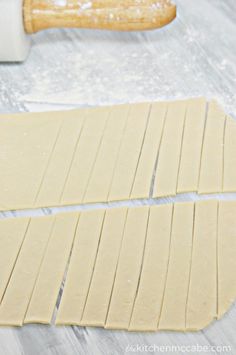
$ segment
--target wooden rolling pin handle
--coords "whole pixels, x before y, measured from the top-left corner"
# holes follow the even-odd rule
[[[30,0],[24,0],[23,12],[25,31],[28,33],[35,33],[44,29],[69,27],[74,28],[90,28],[97,29],[120,30],[127,31],[152,29],[161,27],[172,21],[176,15],[176,7],[168,0],[119,0],[95,0],[91,1],[85,0]]]

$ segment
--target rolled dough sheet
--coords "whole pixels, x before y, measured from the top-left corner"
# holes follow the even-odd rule
[[[223,192],[235,192],[236,190],[236,122],[231,117],[227,117],[226,120],[225,134],[224,145],[224,158],[223,179]]]
[[[92,277],[98,249],[100,238],[102,231],[105,212],[103,209],[81,213],[71,257],[63,293],[57,316],[56,323],[57,324],[79,325],[81,321]]]
[[[189,290],[187,302],[186,323],[186,328],[189,330],[199,330],[208,326],[217,315],[217,227],[218,205],[218,201],[198,201],[195,205],[195,217],[193,241],[193,245],[191,265]]]
[[[97,153],[101,144],[104,132],[110,112],[110,108],[96,108],[98,109],[88,110],[85,122],[75,154],[69,171],[64,190],[62,195],[61,204],[66,205],[82,203],[92,171],[97,157]]]
[[[170,242],[172,219],[172,205],[150,207],[150,214],[147,232],[147,238],[143,264],[138,291],[134,304],[129,330],[134,331],[156,331],[158,326],[164,292],[167,271],[167,267],[169,256]]]
[[[58,296],[65,271],[71,250],[74,239],[77,224],[79,216],[78,213],[68,213],[64,214],[60,214],[56,216],[53,231],[44,256],[30,302],[27,311],[24,321],[24,323],[37,323],[50,324]]]
[[[133,304],[134,302],[139,280],[145,243],[148,220],[149,212],[149,207],[143,207],[130,209],[129,208],[122,246],[113,288],[105,327],[111,329],[128,329],[132,312]]]
[[[114,173],[116,163],[120,149],[121,144],[125,129],[126,128],[129,111],[129,105],[122,105],[113,107],[106,127],[99,152],[91,176],[83,201],[84,203],[101,202],[107,202],[108,196]]]
[[[81,324],[88,326],[105,326],[106,318],[116,270],[123,237],[127,214],[127,208],[107,210],[106,214],[99,249],[96,263],[93,276],[86,303]]]
[[[160,150],[154,186],[153,196],[154,198],[168,196],[176,195],[179,167],[181,154],[181,150],[184,127],[185,118],[187,106],[187,101],[177,101],[175,102],[169,102],[168,108],[162,140]]]
[[[114,175],[109,194],[108,201],[114,201],[125,200],[129,199],[132,189],[143,144],[144,140],[150,113],[150,104],[145,103],[143,104],[130,105],[130,111],[126,128],[122,142],[115,170]]]
[[[160,146],[161,140],[168,104],[163,102],[151,104],[151,110],[149,120],[142,151],[140,157],[139,161],[136,175],[131,194],[131,199],[138,199],[145,198],[149,197],[150,193],[153,176],[157,157],[159,153]]]
[[[13,270],[20,250],[24,240],[28,225],[30,220],[27,218],[17,219],[1,219],[0,222],[0,305],[7,286]]]
[[[174,205],[174,209],[171,238],[171,246],[167,277],[163,302],[159,325],[159,330],[173,330],[184,331],[186,328],[186,306],[188,293],[190,270],[191,262],[192,242],[194,218],[194,203],[179,203]]]
[[[31,219],[24,242],[19,255],[7,288],[4,297],[0,306],[0,324],[5,325],[22,326],[27,309],[33,290],[44,254],[50,237],[54,221],[54,217],[50,216],[51,217],[33,218]]]
[[[200,166],[204,132],[207,103],[203,97],[198,99],[193,99],[188,102],[187,109],[182,148],[177,191],[179,193],[193,192],[198,192],[199,174]]]
[[[203,145],[201,164],[200,171],[200,178],[198,191],[200,194],[209,193],[221,192],[223,188],[223,161],[224,141],[225,119],[225,114],[216,102],[214,101],[209,103],[209,108],[207,117],[205,133]]]
[[[219,204],[218,237],[218,318],[222,317],[234,302],[236,298],[236,239],[236,201],[220,201]]]

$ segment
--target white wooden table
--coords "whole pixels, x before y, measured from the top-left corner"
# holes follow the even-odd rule
[[[27,62],[23,64],[0,64],[0,112],[8,113],[12,112],[67,109],[75,107],[131,102],[199,96],[215,97],[221,102],[227,112],[236,118],[236,0],[178,0],[178,19],[169,26],[161,30],[147,33],[115,33],[80,30],[53,30],[33,36],[33,48]],[[180,345],[222,345],[231,346],[231,352],[193,351],[187,353],[196,354],[236,354],[236,305],[224,318],[202,332],[185,334],[170,332],[147,334],[108,331],[100,329],[73,327],[26,326],[21,329],[7,328],[0,328],[0,355],[48,355],[101,354],[110,355],[154,353],[152,348],[140,352],[136,345]],[[178,351],[174,352],[167,349],[164,354],[180,354],[185,352]]]

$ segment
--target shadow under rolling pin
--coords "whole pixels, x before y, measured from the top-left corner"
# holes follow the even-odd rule
[[[39,31],[51,28],[76,28],[101,29],[123,31],[136,31],[156,29],[164,26],[171,22],[176,16],[176,6],[169,0],[90,0],[6,0],[0,0],[0,61],[5,62],[20,62],[26,60],[30,47],[30,35]]]

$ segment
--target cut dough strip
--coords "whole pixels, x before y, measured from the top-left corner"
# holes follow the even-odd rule
[[[55,206],[59,204],[64,187],[71,164],[74,153],[79,141],[81,132],[83,127],[86,111],[81,111],[80,115],[75,111],[69,111],[67,114],[66,120],[63,121],[59,135],[47,169],[36,199],[35,205],[36,207],[49,206]]]
[[[207,115],[205,134],[202,155],[200,173],[200,178],[198,192],[201,194],[208,193],[221,192],[223,184],[223,160],[224,140],[225,118],[225,114],[215,101],[209,103],[208,117]]]
[[[186,328],[189,330],[199,330],[208,326],[217,315],[217,223],[218,205],[217,201],[198,201],[195,205],[195,217],[193,243],[193,248],[191,266],[189,291],[187,303],[186,322]]]
[[[75,231],[78,219],[79,218],[78,213],[72,213],[68,214],[61,214],[56,217],[52,234],[40,268],[39,273],[24,321],[24,323],[37,323],[50,324],[60,288],[74,239]]]
[[[22,325],[38,274],[51,232],[54,221],[54,217],[50,217],[36,218],[32,218],[21,250],[13,272],[0,307],[0,325],[11,325],[20,326]]]
[[[227,117],[226,120],[225,134],[224,141],[224,159],[223,180],[223,192],[232,192],[236,191],[236,122],[231,117]]]
[[[235,300],[236,296],[236,254],[236,202],[234,201],[227,202],[223,201],[220,201],[219,206],[218,236],[218,304],[218,318],[222,317],[225,313],[230,307]]]
[[[145,243],[146,234],[149,211],[149,207],[143,207],[139,208],[129,209],[124,233],[124,237],[120,256],[116,275],[113,288],[105,327],[111,329],[128,329],[132,312],[133,304],[138,284],[139,277],[141,269],[143,250]]]
[[[129,110],[129,105],[122,105],[113,108],[110,115],[104,134],[100,150],[97,157],[94,167],[83,201],[85,203],[107,202],[110,187],[111,185],[117,159],[119,152],[127,121]]]
[[[193,99],[188,102],[184,132],[180,166],[178,180],[178,185],[177,192],[182,193],[198,191],[199,175],[202,148],[205,123],[206,109],[206,100],[202,98],[198,99]]]
[[[160,197],[176,195],[178,176],[181,152],[183,134],[186,110],[187,106],[187,101],[180,101],[178,102],[169,103],[167,115],[161,144],[155,181],[154,185],[153,198]]]
[[[171,238],[171,247],[169,264],[165,292],[160,319],[159,326],[159,330],[176,330],[183,331],[186,329],[185,318],[189,279],[191,260],[192,240],[194,213],[194,203],[180,203],[174,205],[174,209]]]
[[[168,105],[169,104],[162,102],[158,103],[153,103],[151,107],[149,122],[146,133],[142,151],[140,157],[139,163],[138,165],[134,183],[131,194],[131,199],[138,199],[145,198],[149,197],[150,190],[157,156],[158,156],[165,119]]]
[[[83,315],[81,323],[82,324],[93,326],[105,326],[105,324],[111,293],[120,251],[122,243],[123,237],[127,214],[127,209],[123,208],[119,209],[108,210],[106,213],[97,260],[92,280]]]
[[[126,200],[130,198],[130,196],[137,168],[140,154],[141,154],[142,146],[147,125],[148,121],[147,117],[149,116],[150,112],[150,104],[138,104],[134,106],[130,106],[130,111],[127,124],[126,130],[123,139],[118,159],[115,170],[114,175],[109,194],[108,200],[113,201]]]
[[[30,220],[27,218],[20,219],[5,219],[1,220],[0,225],[0,305],[7,286],[13,270],[20,250],[24,240]]]
[[[80,325],[87,297],[92,276],[102,230],[105,211],[101,210],[95,211],[85,212],[81,214],[78,226],[73,249],[66,280],[62,297],[56,321],[56,324],[67,324]]]
[[[129,325],[129,330],[134,331],[141,331],[144,329],[147,331],[156,331],[160,315],[165,283],[165,277],[167,273],[167,267],[169,255],[169,249],[171,233],[172,215],[172,205],[162,205],[164,206],[151,207],[148,227],[147,232],[147,238],[143,266],[141,274],[139,287],[135,301],[130,324]]]
[[[99,109],[88,110],[87,116],[85,122],[81,136],[79,142],[68,177],[66,182],[61,201],[62,205],[78,204],[82,203],[89,179],[93,169],[96,159],[99,148],[101,143],[108,118],[110,113],[110,109],[106,108],[97,108]]]

